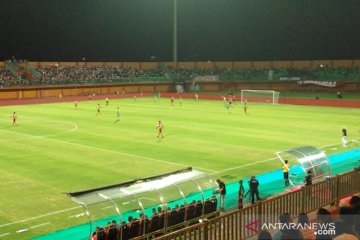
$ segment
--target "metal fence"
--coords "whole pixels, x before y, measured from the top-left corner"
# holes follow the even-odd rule
[[[301,213],[309,213],[327,205],[336,203],[341,199],[347,196],[360,192],[360,168],[353,171],[339,175],[326,180],[298,190],[274,197],[257,203],[246,208],[225,213],[224,215],[210,219],[203,219],[202,222],[157,238],[159,240],[178,240],[182,239],[205,240],[218,240],[245,239],[256,235],[261,229],[262,223],[274,223],[278,222],[279,215],[285,213],[289,213],[293,216],[297,216]]]

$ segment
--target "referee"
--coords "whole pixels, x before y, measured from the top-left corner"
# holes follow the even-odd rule
[[[285,184],[285,187],[288,187],[289,185],[289,171],[290,167],[288,163],[288,159],[287,161],[286,159],[282,167],[283,171],[284,180]]]

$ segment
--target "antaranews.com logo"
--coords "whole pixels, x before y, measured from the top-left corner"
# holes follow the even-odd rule
[[[311,222],[309,223],[283,223],[279,222],[271,223],[260,223],[260,219],[256,219],[258,220],[253,221],[246,225],[245,226],[246,229],[251,231],[255,234],[259,234],[259,231],[264,230],[271,231],[269,232],[281,231],[283,232],[296,230],[299,231],[303,231],[308,229],[313,231],[315,235],[329,236],[333,236],[336,235],[336,226],[334,222],[324,223]]]
[[[315,223],[302,223],[304,224],[296,223],[266,223],[262,224],[261,229],[262,230],[270,230],[268,231],[275,230],[300,230],[300,231],[308,229],[313,230],[315,235],[336,235],[336,230],[335,223],[319,223],[313,222]]]

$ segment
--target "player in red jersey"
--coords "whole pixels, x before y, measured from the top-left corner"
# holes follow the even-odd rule
[[[224,107],[229,110],[229,104],[226,98],[227,97],[223,97]]]
[[[12,117],[11,115],[13,122],[13,126],[17,126],[16,119],[17,121],[17,117],[16,112],[13,112]]]
[[[195,94],[195,102],[198,102],[199,97],[198,94]]]
[[[161,138],[165,138],[163,136],[163,129],[164,127],[161,121],[159,119],[157,126],[158,133],[157,137],[159,138],[161,135]]]

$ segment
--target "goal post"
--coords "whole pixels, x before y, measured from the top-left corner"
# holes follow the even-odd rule
[[[263,102],[267,103],[278,104],[280,92],[279,92],[272,90],[241,90],[241,103],[252,102]]]

